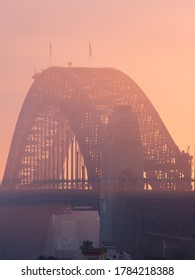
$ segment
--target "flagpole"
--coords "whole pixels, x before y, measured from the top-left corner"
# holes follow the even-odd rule
[[[51,42],[50,40],[49,53],[49,65],[51,68],[52,56],[52,47]]]
[[[89,59],[88,64],[89,62],[89,69],[91,66],[91,61],[92,53],[91,44],[89,40]]]

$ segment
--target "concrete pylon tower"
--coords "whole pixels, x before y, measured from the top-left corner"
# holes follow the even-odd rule
[[[105,150],[104,169],[103,167],[104,172],[105,188],[109,188],[110,191],[128,191],[143,190],[143,153],[141,140],[139,131],[139,127],[136,115],[132,110],[130,106],[120,106],[115,108],[111,117],[109,121],[108,130],[106,138]]]
[[[104,242],[106,241],[113,242],[113,233],[115,221],[114,213],[118,202],[118,196],[124,193],[124,195],[129,192],[143,190],[143,152],[138,123],[136,115],[132,110],[130,106],[117,106],[114,110],[109,122],[107,132],[105,136],[105,142],[103,161],[103,176],[101,192],[101,201],[100,214],[101,220],[100,239]]]

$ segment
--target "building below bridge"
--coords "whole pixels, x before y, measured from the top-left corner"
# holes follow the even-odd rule
[[[80,246],[84,240],[91,240],[96,248],[99,246],[99,224],[100,226],[99,216],[97,211],[73,211],[69,209],[62,215],[52,215],[51,220],[48,236],[48,239],[46,247],[46,252],[45,250],[46,255],[51,255],[59,257],[71,257],[75,259],[81,258]]]

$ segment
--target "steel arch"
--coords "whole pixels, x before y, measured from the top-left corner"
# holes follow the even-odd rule
[[[118,70],[109,68],[77,68],[73,67],[67,68],[55,67],[51,67],[39,74],[36,74],[35,81],[28,93],[20,113],[13,138],[3,180],[3,183],[7,182],[10,184],[18,179],[19,165],[22,150],[23,150],[30,130],[37,115],[43,108],[47,104],[54,104],[64,112],[65,116],[70,122],[74,132],[75,132],[84,157],[87,163],[87,167],[91,178],[95,177],[101,178],[102,172],[101,167],[103,132],[106,130],[109,119],[115,107],[121,105],[126,105],[131,106],[133,110],[137,115],[144,152],[145,159],[144,172],[146,183],[152,184],[153,189],[178,190],[191,190],[191,157],[188,153],[180,152],[157,112],[150,101],[145,94],[133,80]]]
[[[96,184],[101,174],[100,158],[101,156],[101,134],[102,126],[95,109],[89,98],[78,81],[65,69],[59,68],[55,69],[50,69],[45,71],[41,74],[36,76],[35,81],[29,91],[22,107],[15,130],[4,175],[3,184],[11,187],[20,185],[19,173],[21,166],[21,159],[25,152],[24,148],[27,144],[29,135],[35,120],[39,113],[43,111],[48,106],[55,106],[62,112],[64,116],[69,122],[75,134],[87,167],[89,179],[95,181]]]

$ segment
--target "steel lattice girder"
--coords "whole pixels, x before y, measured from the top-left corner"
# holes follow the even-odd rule
[[[16,126],[10,150],[3,180],[3,184],[14,185],[14,182],[20,182],[19,174],[22,164],[22,159],[25,155],[25,148],[29,141],[29,137],[36,119],[41,114],[47,119],[47,107],[54,107],[56,111],[60,112],[69,123],[73,131],[78,142],[87,167],[90,180],[101,178],[102,172],[102,146],[104,134],[108,122],[114,108],[120,105],[126,105],[131,106],[133,110],[137,115],[144,152],[145,160],[144,170],[147,181],[155,188],[168,189],[172,190],[181,189],[191,189],[191,168],[190,161],[191,157],[186,153],[180,152],[152,104],[144,93],[131,78],[117,70],[108,68],[69,68],[51,67],[39,74],[36,74],[35,79],[27,95],[21,110]]]

